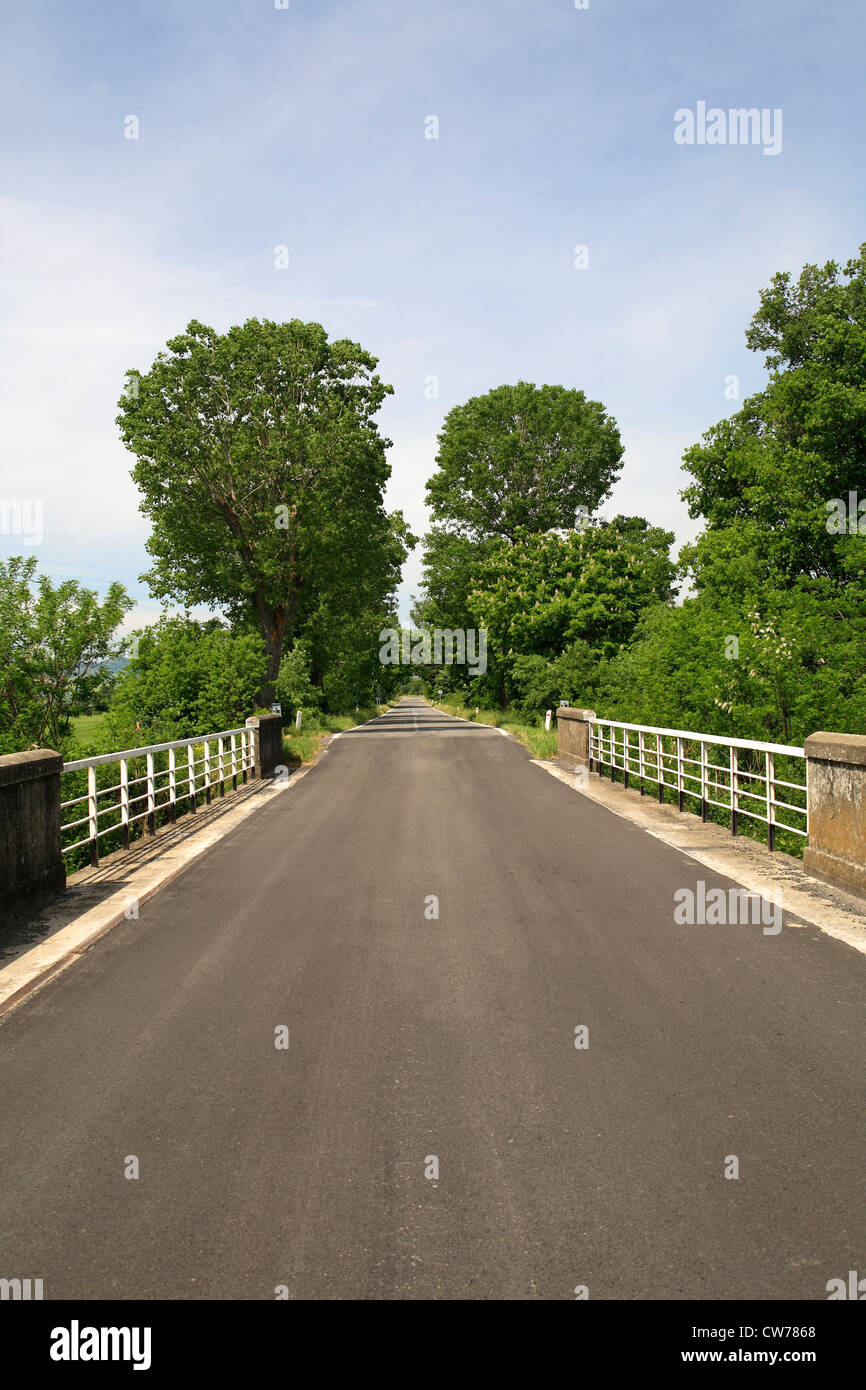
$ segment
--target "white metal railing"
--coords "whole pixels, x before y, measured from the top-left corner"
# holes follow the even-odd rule
[[[767,824],[768,848],[773,849],[778,828],[803,837],[808,835],[806,760],[804,748],[595,718],[590,724],[589,746],[591,770],[609,768],[612,781],[619,770],[627,787],[631,775],[639,779],[641,794],[646,780],[657,784],[659,801],[664,801],[666,788],[675,792],[681,812],[688,796],[700,802],[702,819],[706,822],[711,805],[729,812],[732,834],[738,834],[739,820],[744,817]],[[804,776],[803,781],[791,781],[777,773],[776,759],[802,761]],[[790,813],[799,824],[780,819],[779,812]],[[727,749],[726,755],[713,751]],[[779,789],[790,798],[784,800]]]
[[[254,729],[244,727],[226,731],[64,762],[63,775],[87,770],[87,792],[61,802],[61,813],[74,807],[85,810],[85,814],[61,822],[61,837],[80,826],[87,826],[87,834],[61,848],[64,855],[89,844],[91,865],[99,864],[99,839],[119,830],[124,850],[129,848],[131,826],[145,820],[147,833],[155,834],[157,813],[166,809],[172,821],[177,817],[179,803],[194,812],[200,794],[209,805],[214,788],[223,797],[227,780],[235,791],[239,776],[244,784],[255,763]],[[119,763],[119,782],[99,787],[97,768]],[[144,772],[130,776],[130,765],[144,758]],[[166,767],[157,767],[157,755],[167,753]],[[100,805],[101,800],[115,793],[120,793],[114,800]],[[111,824],[99,824],[105,817],[111,817]],[[178,750],[186,751],[178,761]]]

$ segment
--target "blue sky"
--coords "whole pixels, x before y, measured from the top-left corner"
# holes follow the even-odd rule
[[[738,402],[725,398],[725,379],[734,373],[744,397],[766,380],[760,359],[745,350],[744,331],[774,271],[851,256],[866,237],[864,143],[866,9],[861,0],[739,0],[711,5],[688,0],[592,0],[584,11],[563,0],[291,0],[287,11],[268,0],[54,0],[2,3],[2,261],[0,265],[0,496],[44,499],[44,538],[35,548],[0,534],[0,556],[36,549],[42,569],[101,589],[120,578],[137,598],[136,622],[159,613],[137,576],[147,567],[146,528],[113,419],[126,368],[146,368],[159,348],[193,316],[222,329],[251,316],[318,320],[334,336],[355,338],[380,358],[380,373],[397,388],[381,413],[381,430],[393,441],[389,498],[421,533],[425,526],[424,485],[434,466],[437,433],[451,405],[520,377],[581,388],[616,416],[626,447],[622,478],[604,512],[639,513],[689,539],[696,530],[680,500],[682,451]],[[712,106],[782,109],[782,151],[774,157],[753,145],[681,146],[674,142],[674,111]],[[420,573],[420,547],[407,564],[400,601],[404,619]],[[289,269],[274,268],[278,245],[289,247]],[[577,245],[588,247],[589,267],[574,268]],[[139,119],[139,139],[123,136],[129,115]],[[439,139],[424,138],[429,116],[439,119]]]

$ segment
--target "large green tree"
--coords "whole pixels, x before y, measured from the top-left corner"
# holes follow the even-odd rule
[[[104,663],[119,654],[122,647],[115,634],[123,616],[134,605],[120,583],[112,584],[104,598],[71,579],[55,585],[46,575],[38,575],[36,558],[13,557],[0,564],[0,751],[11,752],[44,745],[63,752],[69,741],[71,720],[76,710],[86,708],[102,680]]]
[[[426,485],[433,523],[424,540],[423,587],[413,609],[413,620],[420,624],[459,627],[472,625],[470,597],[481,567],[517,538],[582,526],[610,491],[618,475],[623,448],[616,424],[599,402],[588,400],[581,390],[523,382],[502,386],[452,409],[443,423],[434,473]]]
[[[383,504],[383,489],[391,471],[385,456],[389,441],[380,436],[374,417],[391,389],[375,374],[376,358],[349,340],[330,341],[320,324],[250,320],[221,334],[195,320],[170,342],[145,374],[129,373],[118,419],[124,441],[137,458],[132,474],[142,493],[141,508],[154,526],[147,547],[155,563],[146,578],[158,598],[222,609],[236,624],[255,622],[268,658],[259,700],[271,701],[284,643],[293,639],[326,599],[337,604],[345,615],[389,604],[409,545],[414,543],[399,513],[388,516]]]
[[[514,385],[503,385],[450,410],[439,436],[436,471],[427,484],[427,498],[434,522],[443,523],[449,531],[480,542],[492,537],[512,540],[519,530],[531,533],[574,527],[583,513],[592,513],[609,493],[618,476],[623,449],[617,425],[599,402],[588,400],[582,391],[553,385],[538,386],[521,381]]]
[[[866,245],[846,264],[807,265],[797,278],[781,272],[764,291],[745,338],[750,348],[764,353],[769,382],[733,415],[715,425],[683,458],[692,481],[683,494],[693,517],[705,520],[704,532],[680,553],[682,572],[692,577],[693,595],[678,609],[659,607],[644,616],[631,646],[614,657],[601,675],[599,700],[607,712],[629,719],[797,743],[820,727],[860,733],[866,726],[866,553],[857,508],[866,488]],[[847,525],[835,526],[842,508]]]
[[[542,711],[558,698],[588,700],[597,681],[598,668],[629,642],[643,613],[650,607],[672,601],[676,569],[669,556],[674,533],[650,526],[643,518],[619,516],[608,522],[591,522],[578,530],[529,533],[518,531],[511,541],[489,542],[472,557],[464,553],[458,571],[471,586],[464,600],[465,622],[443,624],[431,598],[416,611],[423,625],[486,628],[487,674],[472,681],[471,693],[476,699],[515,703],[529,714]],[[426,677],[437,687],[466,694],[469,674],[464,667],[425,668]],[[457,551],[469,543],[458,539]],[[444,547],[452,559],[456,552]]]
[[[684,455],[684,466],[694,478],[683,494],[692,517],[706,520],[706,537],[690,555],[699,584],[705,560],[718,568],[719,551],[713,534],[735,526],[746,548],[759,550],[766,579],[785,584],[802,575],[846,580],[852,564],[851,532],[828,528],[829,506],[836,498],[848,505],[849,492],[866,493],[866,244],[843,270],[832,260],[821,268],[808,264],[795,283],[789,273],[778,273],[760,296],[760,304],[745,337],[750,348],[763,352],[770,377],[766,388],[748,399],[739,411],[715,425]]]

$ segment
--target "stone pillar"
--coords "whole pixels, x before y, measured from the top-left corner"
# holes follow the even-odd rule
[[[277,766],[285,765],[282,744],[282,716],[277,713],[247,718],[246,726],[253,729],[254,755],[255,762],[254,773],[255,778],[259,779],[272,777]]]
[[[60,819],[60,775],[63,765],[62,756],[50,750],[40,749],[0,756],[0,915],[38,905],[52,895],[65,889],[66,875],[61,850]]]
[[[557,754],[560,761],[571,770],[579,766],[590,768],[590,727],[596,716],[595,711],[581,708],[562,707],[556,711],[557,723]]]
[[[866,736],[818,732],[808,737],[804,745],[807,761],[809,836],[803,859],[804,867],[809,873],[849,892],[866,897]]]

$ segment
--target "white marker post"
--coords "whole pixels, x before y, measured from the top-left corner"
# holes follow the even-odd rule
[[[547,709],[545,717],[545,730],[550,732],[551,725],[552,711]]]

